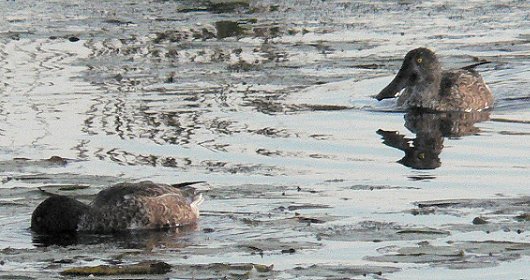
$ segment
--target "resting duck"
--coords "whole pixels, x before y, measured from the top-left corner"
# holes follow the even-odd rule
[[[48,234],[81,232],[96,233],[108,233],[139,229],[165,229],[195,224],[200,216],[198,207],[203,201],[202,195],[197,193],[194,188],[188,186],[199,182],[184,183],[172,185],[158,184],[148,181],[137,183],[120,183],[99,192],[92,203],[88,205],[67,196],[53,195],[41,203],[32,214],[31,229],[38,233]]]
[[[494,99],[491,91],[482,78],[478,73],[471,69],[481,63],[454,70],[442,70],[439,62],[434,52],[426,48],[418,48],[408,52],[400,69],[396,76],[375,98],[379,101],[383,99],[396,97],[400,91],[406,88],[399,97],[397,102],[399,106],[409,109],[415,108],[433,111],[466,111],[466,112],[487,110],[493,106]]]

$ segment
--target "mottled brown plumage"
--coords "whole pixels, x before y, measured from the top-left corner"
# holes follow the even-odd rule
[[[479,74],[468,67],[460,69],[442,71],[440,64],[435,54],[427,48],[419,48],[411,51],[405,56],[403,64],[400,70],[392,82],[379,93],[375,98],[379,100],[396,97],[401,90],[405,89],[398,99],[397,104],[407,109],[412,109],[416,108],[434,111],[480,111],[488,109],[493,106],[494,99],[490,89]]]
[[[195,224],[199,217],[198,205],[202,202],[202,196],[195,193],[194,189],[190,187],[185,188],[186,184],[175,186],[154,183],[149,181],[135,183],[123,183],[112,186],[98,193],[93,202],[87,207],[82,209],[82,214],[77,216],[77,220],[70,223],[76,226],[69,231],[76,231],[96,233],[105,233],[141,229],[164,229]],[[51,221],[64,219],[63,215],[48,217],[46,213],[57,212],[52,210],[61,206],[46,202],[53,198],[49,198],[38,207],[33,216],[41,220]],[[32,218],[32,229],[43,228],[34,223]],[[63,201],[68,199],[74,201],[75,200],[61,196]],[[75,209],[61,209],[68,212]],[[46,204],[46,209],[40,206]],[[79,205],[78,202],[71,205]]]

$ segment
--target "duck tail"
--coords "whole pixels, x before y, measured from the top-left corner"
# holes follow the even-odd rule
[[[484,60],[482,61],[481,61],[477,63],[462,67],[459,69],[470,71],[475,70],[473,69],[480,65],[491,63],[490,61]]]
[[[185,182],[173,184],[169,185],[176,188],[181,188],[192,185],[200,183],[206,183],[206,181],[192,181],[190,182]]]
[[[193,198],[192,203],[191,201],[190,206],[195,213],[196,213],[197,217],[199,216],[199,206],[204,202],[204,198],[202,194],[203,193],[199,193],[193,196]]]
[[[201,205],[204,201],[204,197],[203,197],[202,193],[199,193],[193,197],[193,200],[190,205],[193,207],[197,207]]]

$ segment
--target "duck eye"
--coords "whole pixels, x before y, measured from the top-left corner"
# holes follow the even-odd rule
[[[421,57],[419,57],[416,59],[417,63],[421,64],[423,60],[423,58]]]

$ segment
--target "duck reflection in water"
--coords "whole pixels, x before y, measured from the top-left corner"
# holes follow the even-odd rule
[[[197,224],[175,228],[171,228],[160,230],[141,230],[120,232],[108,234],[74,233],[64,233],[59,235],[55,234],[41,234],[32,232],[32,242],[35,247],[46,247],[55,245],[64,247],[74,245],[78,245],[87,246],[101,244],[111,247],[130,249],[145,249],[150,250],[154,248],[164,247],[170,249],[177,249],[184,248],[192,244],[193,235],[199,228]]]
[[[489,120],[489,112],[441,112],[435,113],[415,110],[405,114],[405,127],[417,136],[414,138],[408,138],[396,131],[387,131],[380,129],[376,132],[383,137],[382,138],[385,145],[404,151],[406,155],[398,162],[406,166],[415,169],[435,169],[441,166],[441,161],[439,156],[443,148],[444,137],[455,138],[479,133],[481,130],[474,126],[477,122]]]

